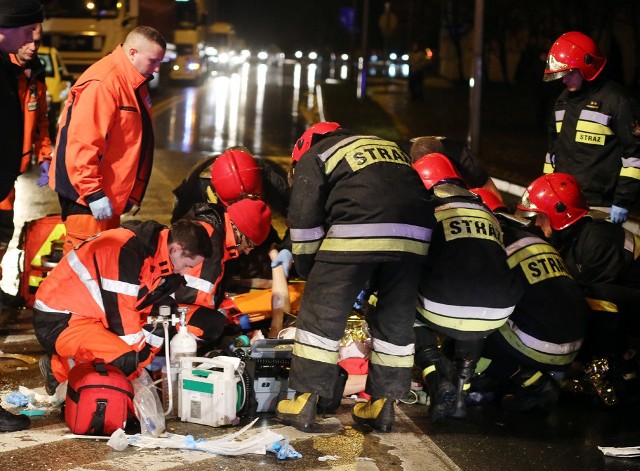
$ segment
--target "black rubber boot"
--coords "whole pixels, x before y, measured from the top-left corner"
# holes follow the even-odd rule
[[[454,379],[456,390],[456,395],[454,408],[451,416],[457,418],[463,418],[467,415],[465,402],[466,396],[465,385],[468,384],[475,371],[477,361],[459,358],[454,361],[454,365],[456,369],[456,375]]]
[[[55,395],[59,383],[56,379],[52,371],[51,362],[51,355],[43,355],[39,360],[39,368],[44,379],[45,390],[49,396]]]
[[[537,408],[545,408],[557,402],[559,394],[559,387],[553,378],[548,374],[533,370],[527,370],[519,372],[511,378],[512,387],[512,391],[504,396],[502,400],[502,406],[509,410],[516,411],[525,411]]]
[[[433,423],[452,415],[455,404],[455,388],[450,379],[455,375],[455,367],[442,350],[434,344],[420,349],[415,353],[415,362],[419,367],[423,368],[422,375],[423,382],[429,395],[429,415]]]
[[[445,376],[435,367],[427,367],[423,372],[423,382],[427,389],[430,398],[429,407],[429,416],[432,422],[437,422],[447,417],[451,416],[455,408],[456,390],[450,380]]]
[[[17,431],[24,430],[30,427],[31,423],[30,418],[25,415],[16,415],[12,414],[4,409],[5,408],[0,407],[0,432],[12,432]]]

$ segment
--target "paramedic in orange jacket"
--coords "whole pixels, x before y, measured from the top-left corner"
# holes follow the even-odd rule
[[[22,68],[22,72],[18,77],[18,93],[23,111],[24,125],[22,160],[20,168],[21,175],[28,168],[34,151],[43,175],[48,171],[51,159],[52,150],[48,127],[45,75],[44,67],[36,55],[41,43],[42,33],[42,26],[38,23],[33,35],[33,41],[24,45],[14,54],[10,54],[11,61]],[[14,231],[14,218],[15,186],[6,198],[0,202],[0,262],[4,256]],[[44,186],[46,182],[42,183],[42,175],[37,182],[38,186]],[[0,266],[0,279],[2,273]]]
[[[222,335],[224,327],[229,321],[224,310],[219,309],[224,293],[224,288],[221,284],[226,262],[238,257],[242,253],[246,254],[265,241],[271,229],[271,211],[263,201],[246,198],[236,202],[227,207],[225,212],[220,206],[205,204],[197,204],[185,217],[192,218],[204,224],[209,234],[212,245],[220,250],[213,249],[213,256],[207,259],[200,265],[189,270],[185,275],[186,285],[179,288],[175,295],[176,302],[182,307],[188,307],[187,320],[188,330],[205,342],[214,342]]]
[[[61,116],[56,148],[50,173],[50,185],[59,195],[62,217],[66,228],[67,238],[64,248],[65,254],[78,243],[103,230],[118,227],[123,213],[141,205],[150,177],[153,160],[154,140],[150,97],[147,83],[158,71],[166,50],[166,42],[160,33],[151,27],[139,26],[129,33],[123,44],[87,69],[80,77],[72,88]]]
[[[41,358],[40,364],[48,394],[54,394],[57,384],[66,380],[71,366],[78,362],[89,362],[99,358],[119,368],[126,375],[133,378],[144,367],[149,364],[163,343],[162,333],[154,333],[153,325],[147,325],[147,317],[154,305],[163,304],[184,280],[183,276],[188,270],[201,264],[205,258],[211,257],[213,248],[206,230],[200,222],[179,219],[169,229],[154,221],[131,221],[124,227],[102,232],[72,249],[47,276],[38,289],[34,306],[34,328],[36,336],[48,354]]]

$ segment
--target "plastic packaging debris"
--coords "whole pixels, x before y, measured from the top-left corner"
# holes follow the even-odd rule
[[[318,457],[318,460],[323,462],[326,461],[336,461],[340,459],[340,457],[336,455],[326,455],[324,456]]]
[[[606,456],[614,457],[629,458],[640,457],[640,446],[630,447],[602,447],[598,446],[598,449]]]
[[[119,428],[114,432],[113,432],[108,441],[107,445],[111,447],[117,451],[123,451],[128,445],[128,440],[126,435],[123,429]]]
[[[285,439],[274,442],[267,450],[267,451],[275,453],[277,458],[281,460],[288,459],[298,459],[302,458],[302,455],[294,449]]]
[[[211,440],[207,439],[196,439],[190,435],[183,435],[168,433],[162,437],[145,436],[141,434],[125,435],[128,445],[140,448],[156,449],[158,448],[191,450],[229,456],[236,456],[246,454],[266,454],[268,448],[272,447],[273,443],[283,440],[283,436],[271,430],[267,429],[242,440],[236,440],[254,425],[258,417],[249,424],[238,431]],[[115,448],[115,446],[122,447],[122,435],[117,430],[109,440],[114,442],[111,446],[120,451],[127,447]],[[77,438],[86,438],[81,435]]]
[[[59,410],[59,406],[64,402],[64,396],[60,399],[57,395],[51,396],[39,393],[38,390],[44,390],[44,388],[37,388],[33,390],[23,386],[19,386],[19,391],[13,391],[9,393],[3,399],[2,406],[11,408],[16,407],[25,409],[14,411],[21,414],[34,417],[43,415],[54,410]],[[66,381],[62,390],[66,395]]]
[[[19,407],[23,407],[28,405],[29,404],[29,400],[24,394],[17,392],[11,392],[6,398],[7,403],[15,405]]]
[[[134,390],[134,397],[133,401],[136,415],[140,423],[141,429],[141,434],[155,437],[159,437],[165,430],[165,417],[163,407],[156,388],[149,374],[143,369],[139,377],[133,380],[132,383]]]

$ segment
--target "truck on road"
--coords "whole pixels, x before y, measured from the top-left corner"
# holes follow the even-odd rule
[[[43,45],[57,48],[70,74],[77,78],[86,68],[109,53],[118,45],[122,43],[129,32],[139,25],[147,25],[158,29],[170,42],[173,20],[174,0],[42,0],[45,12],[45,19],[43,23]],[[152,88],[160,82],[154,79],[151,84]]]

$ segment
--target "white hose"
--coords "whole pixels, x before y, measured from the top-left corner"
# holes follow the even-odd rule
[[[171,372],[170,349],[169,334],[169,330],[168,328],[169,322],[165,320],[163,323],[163,327],[165,340],[165,357],[166,375],[168,386],[167,391],[168,397],[168,401],[167,410],[164,411],[165,416],[171,414],[173,410],[173,388]]]

